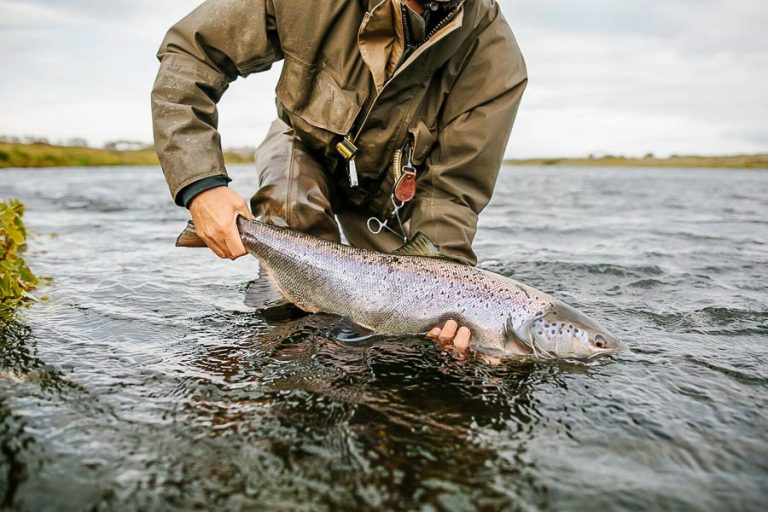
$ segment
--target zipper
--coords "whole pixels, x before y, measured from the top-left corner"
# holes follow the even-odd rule
[[[342,141],[337,144],[336,148],[339,154],[348,162],[349,170],[349,178],[350,184],[353,188],[358,186],[358,176],[355,161],[354,161],[358,151],[356,144],[370,116],[380,97],[389,83],[398,75],[399,67],[388,80],[384,84],[379,92],[375,96],[365,114],[353,137],[351,132],[346,135]],[[429,31],[423,42],[413,47],[411,53],[427,42],[433,36],[448,23],[453,20],[463,4],[462,2],[458,6]],[[407,29],[408,31],[407,38],[411,37],[409,25]],[[404,25],[408,25],[407,21],[404,21]],[[403,58],[402,63],[406,62]]]
[[[402,167],[401,169],[403,149],[397,149],[393,155],[392,164],[392,171],[394,179],[395,184],[399,179],[402,174]]]
[[[359,127],[354,136],[351,138],[347,135],[348,139],[355,143],[359,137],[372,112],[372,111],[381,95],[388,84],[398,75],[396,71],[384,84],[381,90],[377,93],[367,111]],[[423,43],[415,47],[414,50],[416,49],[428,41],[432,36],[449,22],[454,19],[459,10],[460,6],[450,13],[430,31],[427,37]]]

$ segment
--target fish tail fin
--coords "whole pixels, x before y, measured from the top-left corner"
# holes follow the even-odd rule
[[[189,221],[184,229],[175,242],[176,247],[207,247],[207,246],[197,233],[193,221]]]
[[[208,247],[197,233],[194,223],[191,219],[178,237],[175,243],[176,247]],[[288,227],[286,221],[279,217],[259,218],[255,220],[251,220],[241,215],[237,215],[236,224],[240,233],[245,232],[247,223],[267,224],[279,227]]]

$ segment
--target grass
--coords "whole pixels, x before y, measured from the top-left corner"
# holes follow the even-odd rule
[[[0,142],[0,168],[23,167],[60,167],[158,165],[158,159],[153,149],[119,151],[84,147],[57,146],[45,144],[27,144]],[[754,155],[708,156],[674,156],[667,158],[657,158],[649,155],[643,158],[636,158],[617,156],[606,156],[599,158],[545,158],[505,160],[506,165],[636,167],[671,167],[757,169],[768,169],[768,154],[756,154]],[[253,162],[253,153],[225,151],[225,162],[232,164]]]
[[[643,158],[634,158],[618,156],[607,156],[599,158],[563,158],[506,160],[505,164],[512,165],[576,166],[607,167],[664,167],[687,168],[721,168],[744,169],[768,169],[768,154],[757,154],[753,155],[711,156],[681,156],[675,155],[668,158],[657,158],[649,155]]]
[[[154,149],[120,151],[83,147],[57,146],[45,144],[25,144],[0,142],[0,168],[61,167],[108,166],[159,165]],[[253,161],[253,155],[226,151],[224,160],[228,163],[248,163]]]

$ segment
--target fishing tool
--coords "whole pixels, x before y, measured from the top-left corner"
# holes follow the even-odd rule
[[[413,148],[411,143],[409,142],[403,151],[398,151],[395,155],[393,162],[393,169],[395,176],[395,183],[390,198],[393,208],[392,212],[388,216],[382,220],[374,216],[369,218],[367,222],[367,227],[372,234],[378,235],[385,229],[407,241],[404,227],[399,213],[405,206],[409,202],[414,198],[416,190],[416,182],[417,172],[412,162]],[[390,227],[389,222],[394,219],[396,220],[400,231],[399,233]],[[406,156],[406,163],[401,165],[403,152]]]
[[[406,241],[405,231],[400,217],[399,212],[405,205],[405,203],[397,200],[393,193],[390,197],[393,206],[393,210],[388,217],[382,220],[374,216],[370,217],[367,221],[367,227],[372,234],[377,235],[381,233],[385,229]],[[400,229],[400,233],[391,228],[388,224],[394,217],[397,221],[398,225]]]
[[[359,183],[355,160],[358,152],[358,148],[354,143],[351,136],[345,136],[336,146],[337,152],[348,162],[349,178],[350,186],[354,188],[358,186]]]

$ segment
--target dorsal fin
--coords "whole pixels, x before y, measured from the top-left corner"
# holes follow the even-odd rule
[[[399,249],[395,250],[392,254],[402,256],[417,256],[435,258],[441,258],[442,256],[433,242],[425,235],[421,232],[417,232],[415,236]]]
[[[208,247],[196,232],[193,221],[190,220],[183,231],[178,237],[176,241],[176,247]]]

